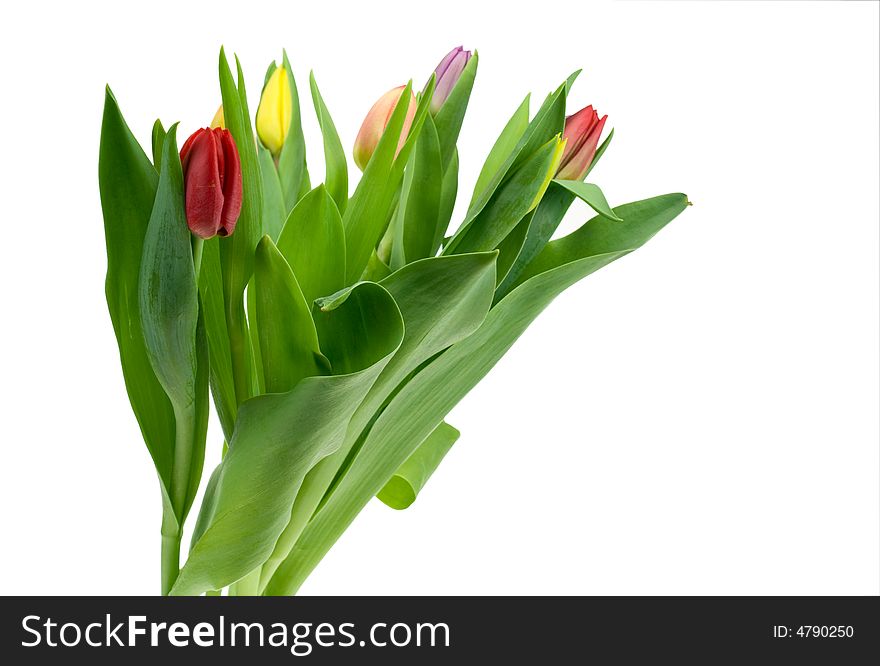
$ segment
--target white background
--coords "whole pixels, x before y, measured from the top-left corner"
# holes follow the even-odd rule
[[[181,136],[209,122],[219,102],[216,63],[221,42],[242,56],[254,110],[264,69],[286,46],[303,94],[312,173],[321,178],[320,139],[305,91],[312,67],[347,146],[375,97],[412,76],[419,87],[450,46],[479,47],[480,71],[461,138],[462,190],[468,197],[483,158],[512,110],[528,90],[539,100],[575,68],[585,68],[572,96],[577,108],[593,102],[617,131],[613,145],[593,175],[614,205],[675,190],[686,192],[695,204],[643,249],[577,285],[553,303],[493,371],[448,417],[463,435],[411,510],[396,513],[374,500],[301,589],[306,594],[872,594],[880,592],[880,491],[878,480],[878,13],[877,3],[506,3],[444,2],[243,3],[244,15],[228,3],[17,3],[6,6],[0,32],[3,71],[0,260],[3,307],[0,335],[2,448],[0,594],[157,593],[160,501],[155,475],[127,401],[103,291],[105,257],[97,181],[97,152],[104,82],[109,82],[138,137],[146,141],[153,118],[182,122]],[[220,431],[212,421],[208,469],[219,459]],[[589,215],[576,205],[564,227],[572,229]]]

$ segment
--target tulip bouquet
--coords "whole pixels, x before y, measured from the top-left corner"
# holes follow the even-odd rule
[[[395,509],[408,508],[460,433],[444,420],[449,411],[486,374],[552,299],[578,280],[641,246],[689,205],[684,194],[669,194],[611,208],[599,187],[584,180],[606,150],[614,132],[601,139],[606,120],[589,107],[566,116],[567,100],[577,72],[549,94],[532,117],[528,95],[503,127],[478,176],[463,220],[449,232],[459,185],[457,141],[477,72],[478,55],[457,47],[445,57],[419,93],[410,83],[385,93],[370,109],[354,143],[354,160],[362,174],[351,196],[346,153],[313,74],[308,85],[323,140],[324,182],[314,187],[307,163],[299,93],[287,55],[268,68],[253,126],[241,66],[236,58],[236,77],[221,49],[218,67],[222,104],[210,127],[196,131],[178,150],[177,125],[153,124],[151,157],[138,145],[108,87],[101,130],[99,174],[108,259],[106,293],[129,399],[159,477],[163,508],[161,562],[162,594],[288,595],[294,592],[373,496]],[[181,534],[202,479],[210,394],[224,435],[223,458],[207,482],[185,563],[180,562]],[[579,199],[596,215],[571,234],[551,240],[565,213]]]

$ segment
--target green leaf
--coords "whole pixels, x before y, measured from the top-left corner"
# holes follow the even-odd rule
[[[586,172],[585,177],[589,175],[607,149],[614,135],[614,130],[613,127],[605,140],[599,146]]]
[[[398,510],[406,509],[413,504],[420,491],[437,468],[460,435],[460,431],[442,421],[400,467],[377,495],[377,498],[391,508]]]
[[[141,326],[138,287],[144,239],[150,218],[158,182],[158,174],[126,124],[109,86],[106,91],[99,151],[99,182],[107,251],[106,298],[118,346],[126,390],[145,442],[166,492],[170,492],[171,471],[174,447],[174,417],[171,404],[156,376],[148,357]]]
[[[329,362],[334,375],[353,373],[372,365],[387,354],[386,343],[389,334],[377,324],[389,318],[389,291],[373,282],[362,282],[330,296],[319,299],[313,304],[313,314],[321,350]],[[402,340],[398,340],[394,347],[399,347]],[[395,304],[394,311],[399,315],[399,310]]]
[[[274,584],[269,579],[281,563],[325,494],[335,481],[345,478],[347,468],[357,457],[365,433],[404,380],[435,355],[473,333],[484,320],[494,293],[496,252],[423,259],[407,265],[387,278],[381,283],[392,295],[400,308],[405,325],[405,335],[401,345],[354,414],[343,445],[338,451],[319,463],[307,476],[296,502],[291,522],[285,533],[284,545],[278,547],[263,571],[268,594],[273,594]],[[413,450],[425,436],[410,443]],[[322,337],[322,350],[326,350]],[[391,469],[385,480],[391,477]]]
[[[161,156],[166,134],[163,126],[160,120],[158,118],[154,123],[152,130],[151,139],[153,162],[155,168],[158,172],[161,164]]]
[[[193,402],[195,394],[195,378],[197,367],[195,344],[199,307],[191,244],[191,234],[188,228],[184,208],[183,179],[176,143],[176,124],[169,131],[164,143],[162,165],[156,197],[146,234],[141,265],[139,294],[142,326],[148,354],[157,377],[174,405],[186,405]]]
[[[619,222],[623,221],[613,212],[600,188],[597,185],[574,180],[561,180],[557,179],[552,182],[570,191],[601,215],[608,218]]]
[[[477,198],[485,194],[488,188],[513,152],[529,125],[529,109],[530,95],[526,95],[523,101],[508,121],[489,153],[477,179],[469,208],[473,208]]]
[[[179,523],[183,521],[198,485],[204,451],[204,440],[207,424],[207,350],[204,329],[200,319],[199,297],[192,252],[192,237],[187,225],[184,209],[183,175],[177,148],[175,123],[165,137],[157,192],[144,240],[139,280],[140,319],[148,357],[158,380],[172,404],[176,429],[170,491],[170,499]]]
[[[509,292],[525,268],[540,252],[549,241],[561,222],[575,197],[571,191],[552,182],[533,214],[526,238],[513,265],[496,291],[496,301],[500,299]]]
[[[335,293],[345,286],[345,237],[341,219],[335,204],[323,183],[303,197],[289,215],[277,242],[278,248],[293,270],[307,303],[311,304],[317,298]]]
[[[340,213],[344,213],[348,200],[348,171],[345,153],[336,128],[329,111],[320,92],[313,71],[310,75],[310,86],[312,98],[322,135],[325,159],[325,187],[335,202]]]
[[[224,435],[227,440],[231,437],[237,409],[229,338],[226,321],[220,258],[219,237],[203,241],[202,257],[199,274],[199,288],[210,361],[210,378],[211,392]]]
[[[533,277],[577,261],[587,253],[591,256],[604,256],[636,249],[645,243],[689,205],[685,194],[669,194],[616,207],[613,212],[621,221],[612,220],[604,216],[596,216],[567,236],[550,242],[524,272],[519,281],[519,285]]]
[[[345,312],[349,307],[360,308],[367,302],[374,305],[370,340],[363,340],[359,355],[372,363],[345,375],[308,377],[286,393],[264,395],[248,400],[241,406],[229,450],[215,475],[213,499],[206,504],[199,522],[201,532],[172,590],[174,595],[195,595],[222,588],[242,578],[265,561],[289,520],[294,499],[307,471],[339,446],[352,413],[401,341],[404,325],[391,295],[374,283],[362,283],[351,288],[349,297],[338,296],[326,314],[347,322],[352,318]],[[348,335],[345,329],[334,329],[334,334]]]
[[[571,74],[567,79],[565,83],[565,93],[566,97],[569,95],[574,83],[581,73],[582,71],[580,68]]]
[[[499,255],[497,263],[497,283],[500,284],[505,280],[521,253],[534,216],[534,211],[525,216],[504,239],[498,246]],[[494,300],[498,300],[497,292]]]
[[[475,51],[467,63],[454,87],[434,118],[439,143],[442,170],[446,170],[452,159],[475,80],[479,58],[478,53]]]
[[[299,199],[303,186],[303,181],[308,178],[306,170],[306,152],[301,119],[301,112],[298,91],[292,69],[285,49],[283,55],[283,64],[288,80],[291,96],[291,118],[286,137],[278,158],[278,172],[286,208],[285,213],[293,209]]]
[[[627,221],[623,224],[596,217],[570,236],[555,242],[560,251],[551,252],[544,264],[546,271],[535,273],[494,306],[478,330],[437,357],[401,388],[372,426],[356,459],[310,522],[270,583],[266,593],[290,594],[296,591],[306,577],[362,509],[412,453],[416,443],[425,439],[459,400],[488,372],[543,309],[562,291],[587,275],[636,249],[685,209],[687,202],[685,195],[671,194],[619,207],[615,212]],[[591,232],[582,231],[596,226]]]
[[[328,368],[320,350],[317,333],[308,305],[288,263],[268,236],[264,236],[257,248],[253,284],[260,356],[262,362],[265,390],[269,393],[282,393],[290,390],[303,378],[327,373]]]
[[[225,122],[237,145],[241,163],[243,187],[243,198],[241,211],[235,232],[219,240],[224,297],[224,312],[230,348],[236,399],[238,405],[252,395],[258,386],[243,301],[244,291],[253,272],[254,252],[262,233],[262,180],[248,107],[245,83],[240,63],[236,57],[238,84],[234,82],[225,54],[221,47],[219,62],[219,72]]]
[[[243,73],[237,58],[238,86],[234,81],[223,48],[221,48],[219,63],[220,83],[225,123],[235,141],[240,157],[243,185],[243,196],[241,212],[234,233],[220,240],[221,260],[223,271],[225,298],[227,305],[240,301],[253,270],[253,258],[256,245],[262,235],[262,180],[248,107]]]
[[[404,318],[405,335],[400,347],[355,413],[342,447],[335,453],[320,462],[307,476],[295,504],[291,520],[270,559],[263,568],[263,588],[268,583],[276,568],[281,564],[335,478],[342,476],[363,442],[360,435],[376,417],[401,382],[431,357],[474,331],[483,320],[490,306],[495,282],[495,252],[425,259],[409,264],[391,275],[381,283],[394,297]],[[336,365],[321,336],[322,348]],[[436,307],[437,302],[447,304],[441,308]]]
[[[443,175],[437,225],[431,247],[430,256],[434,256],[442,244],[447,232],[457,197],[459,169],[459,157],[456,149],[448,167]]]
[[[538,254],[550,240],[575,198],[575,194],[569,189],[564,187],[552,181],[535,212],[527,236],[520,253],[505,279],[496,291],[496,300],[500,300],[512,287],[524,269]],[[600,146],[587,172],[591,170],[607,148],[614,133],[613,129]]]
[[[263,197],[262,211],[263,215],[262,230],[276,242],[287,217],[288,211],[285,203],[280,180],[271,152],[262,145],[257,145],[258,159],[262,183]]]
[[[444,250],[444,254],[491,250],[498,246],[531,209],[536,207],[556,170],[559,161],[561,144],[558,137],[554,137],[538,149],[498,190],[493,198],[470,224],[458,231]]]
[[[432,118],[428,115],[404,176],[401,198],[398,205],[399,217],[395,242],[392,248],[392,258],[391,269],[395,270],[406,264],[432,255],[432,248],[437,230],[443,180],[439,139]]]
[[[549,95],[523,133],[519,138],[514,148],[506,157],[485,186],[479,190],[469,208],[467,216],[459,231],[466,229],[489,202],[500,185],[525,162],[531,159],[534,154],[553,137],[562,133],[564,129],[565,109],[565,82],[553,93]]]

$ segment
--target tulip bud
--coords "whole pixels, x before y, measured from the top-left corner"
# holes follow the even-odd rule
[[[180,154],[184,177],[185,205],[186,218],[190,230],[200,238],[207,239],[216,235],[227,236],[234,232],[242,204],[242,177],[239,155],[233,138],[229,130],[217,128],[198,130],[189,137],[181,149]]]
[[[607,114],[600,119],[592,106],[588,106],[565,119],[564,136],[567,142],[556,177],[563,180],[583,180],[595,156],[602,130],[607,119]]]
[[[465,51],[461,45],[451,50],[441,61],[434,72],[436,81],[433,95],[430,105],[430,111],[432,115],[436,114],[449,96],[455,86],[472,55],[471,51]]]
[[[225,124],[225,120],[223,108],[222,103],[218,108],[212,121],[209,127],[213,129],[217,128],[226,129]]]
[[[264,87],[256,115],[256,128],[258,136],[263,145],[275,156],[279,154],[287,136],[292,115],[292,108],[291,91],[286,69],[282,67],[276,67]]]
[[[381,138],[387,124],[402,95],[406,86],[400,86],[385,93],[372,107],[365,118],[357,136],[355,142],[353,154],[356,165],[363,171],[366,167]],[[416,112],[417,103],[414,95],[412,93],[406,116],[397,147],[397,153],[401,150],[406,140]]]

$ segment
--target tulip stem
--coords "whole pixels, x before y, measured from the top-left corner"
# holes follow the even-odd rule
[[[198,284],[203,251],[204,241],[202,238],[194,235],[193,238],[192,245],[194,268],[196,279],[196,283]]]
[[[161,535],[161,594],[167,597],[179,574],[179,567],[181,536],[180,531],[174,511],[170,506],[166,506],[163,512],[163,517]]]
[[[246,345],[247,337],[241,303],[236,304],[228,304],[226,310],[226,317],[233,373],[233,381],[237,404],[239,405],[250,397],[249,366],[246,354],[248,350]]]

